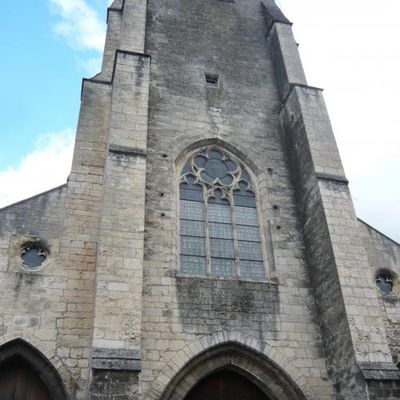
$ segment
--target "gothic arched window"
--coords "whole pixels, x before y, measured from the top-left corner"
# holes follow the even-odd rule
[[[180,182],[180,265],[181,273],[185,275],[228,277],[240,277],[246,279],[265,279],[265,271],[255,194],[250,177],[240,162],[219,149],[207,148],[194,153],[187,161],[182,170]]]

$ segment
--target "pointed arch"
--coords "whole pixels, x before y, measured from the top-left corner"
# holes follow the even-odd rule
[[[175,164],[178,168],[182,164],[188,153],[192,152],[202,147],[214,145],[221,148],[221,149],[225,149],[231,153],[243,162],[250,170],[250,172],[256,176],[262,174],[262,170],[254,160],[254,158],[249,154],[247,154],[245,150],[241,148],[240,144],[236,144],[234,145],[219,138],[207,138],[192,143],[188,146],[182,149],[177,148],[178,153],[176,153],[174,157],[175,161]]]
[[[306,377],[287,359],[283,353],[256,338],[244,335],[238,332],[221,332],[214,335],[205,337],[200,341],[189,345],[175,355],[165,366],[145,396],[145,400],[171,400],[184,399],[191,389],[202,379],[217,371],[226,370],[231,370],[240,374],[260,388],[270,400],[318,400]]]
[[[46,387],[51,400],[67,400],[67,394],[62,380],[57,370],[43,354],[36,348],[24,340],[19,338],[10,341],[0,346],[0,368],[12,363],[22,363],[28,366],[41,380]]]

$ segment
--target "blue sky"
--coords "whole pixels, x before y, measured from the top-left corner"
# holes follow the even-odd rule
[[[309,84],[325,88],[325,97],[358,215],[380,230],[400,242],[400,116],[396,94],[400,88],[400,50],[397,42],[400,35],[400,5],[398,0],[381,0],[379,4],[380,13],[385,16],[384,20],[376,17],[376,2],[371,0],[280,0],[278,2],[287,16],[294,22],[294,31],[300,50]],[[0,207],[64,183],[70,168],[74,135],[78,117],[82,77],[89,77],[98,72],[104,40],[107,0],[38,0],[22,2],[2,2],[0,6],[2,21],[0,28],[0,47],[3,57],[0,67],[1,92],[0,101],[1,133],[0,162]]]
[[[63,20],[56,5],[46,0],[38,0],[26,2],[2,2],[1,7],[2,23],[0,27],[0,47],[4,58],[0,66],[2,94],[0,100],[2,126],[0,162],[0,170],[19,163],[26,154],[30,152],[38,137],[47,133],[60,131],[67,128],[75,127],[78,115],[81,78],[93,72],[92,59],[99,59],[99,52],[94,49],[69,43],[64,36],[56,33],[58,24]],[[91,5],[99,15],[99,19],[105,21],[107,1],[93,1]]]
[[[0,79],[2,90],[0,98],[1,136],[0,159],[0,207],[41,192],[65,182],[69,172],[71,162],[73,143],[79,112],[81,83],[82,77],[90,77],[99,71],[105,31],[107,0],[38,0],[26,2],[1,2],[0,11],[3,18],[0,27],[0,48],[4,57],[0,66]]]

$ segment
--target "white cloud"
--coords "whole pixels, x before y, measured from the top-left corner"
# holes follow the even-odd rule
[[[105,37],[105,22],[101,20],[99,16],[93,8],[89,6],[85,0],[49,0],[55,14],[59,16],[60,20],[55,26],[55,31],[62,37],[63,37],[72,48],[80,50],[94,50],[100,52],[103,50]]]
[[[102,62],[102,57],[100,56],[98,57],[92,57],[84,59],[78,59],[77,62],[84,70],[85,72],[88,76],[92,76],[96,74],[100,71]]]
[[[398,19],[400,4],[397,0],[380,0],[378,9],[374,0],[282,0],[277,1],[288,18],[295,22],[293,27],[296,39],[300,43],[299,47],[309,84],[325,88],[325,97],[353,197],[358,217],[400,242],[400,118],[397,95],[400,85],[400,49],[397,42],[400,35],[400,26]],[[377,12],[385,18],[377,18]]]
[[[67,129],[61,132],[43,135],[39,138],[33,151],[24,157],[19,166],[0,171],[0,208],[20,200],[45,191],[65,183],[71,168],[74,138],[74,134],[72,129]]]

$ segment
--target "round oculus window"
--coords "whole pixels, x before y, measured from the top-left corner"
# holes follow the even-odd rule
[[[39,243],[28,243],[22,247],[21,254],[21,258],[25,267],[31,270],[34,270],[39,268],[47,258],[47,250]]]
[[[375,280],[376,284],[381,291],[385,294],[390,294],[393,290],[393,279],[390,273],[386,272],[382,272],[377,275]]]

